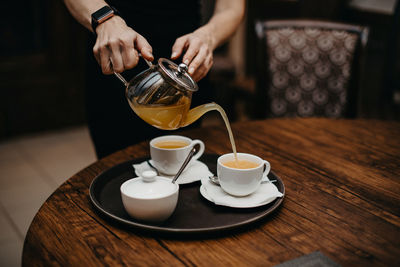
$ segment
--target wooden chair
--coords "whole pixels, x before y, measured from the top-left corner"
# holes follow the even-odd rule
[[[258,21],[255,26],[258,41],[257,45],[255,102],[257,117],[308,117],[315,116],[336,118],[341,117],[355,117],[357,113],[357,97],[359,89],[364,52],[368,38],[368,28],[354,25],[312,20],[276,20],[272,21]]]

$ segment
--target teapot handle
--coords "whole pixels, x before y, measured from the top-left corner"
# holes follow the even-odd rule
[[[126,88],[129,84],[126,80],[120,73],[115,73],[117,72],[113,71],[114,75],[125,85]],[[153,68],[153,65],[151,61],[149,61],[146,59],[142,57],[141,53],[139,53],[139,57],[141,57],[145,60],[146,64],[150,67],[148,68]],[[112,60],[111,63],[112,65]]]
[[[139,53],[139,56],[143,58],[148,66],[150,67],[148,68],[152,68],[153,67],[153,63],[150,61],[142,57],[141,53]]]
[[[114,75],[125,85],[126,88],[128,85],[128,83],[125,79],[120,73],[115,73],[117,72],[113,71]]]

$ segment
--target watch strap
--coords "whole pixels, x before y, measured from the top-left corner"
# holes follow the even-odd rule
[[[96,29],[98,25],[106,21],[112,17],[116,15],[120,16],[120,15],[117,9],[111,6],[105,6],[101,8],[93,13],[92,12],[91,19],[91,26],[92,24],[93,33],[96,34]]]

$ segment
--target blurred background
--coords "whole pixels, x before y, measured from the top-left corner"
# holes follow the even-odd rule
[[[7,10],[18,10],[18,12],[4,12],[0,29],[1,38],[0,63],[0,139],[4,140],[18,135],[52,129],[57,129],[84,124],[85,118],[83,101],[85,42],[88,32],[72,18],[61,1],[43,0],[25,0],[21,1],[9,1],[3,4]],[[255,60],[255,39],[254,22],[258,19],[307,18],[330,20],[369,26],[370,32],[363,84],[361,95],[362,101],[358,116],[366,118],[395,119],[400,117],[393,112],[399,110],[398,105],[393,105],[395,100],[399,101],[399,53],[393,58],[394,51],[399,51],[399,27],[395,25],[394,8],[397,0],[248,0],[246,17],[237,33],[230,42],[216,52],[216,60],[211,76],[215,84],[227,86],[239,86],[251,92],[253,84]],[[209,14],[212,6],[212,0],[203,0],[205,18]],[[219,99],[229,98],[223,88],[217,87],[216,94]],[[397,95],[393,83],[392,78],[397,78]],[[19,5],[25,5],[22,10]]]
[[[45,199],[67,178],[96,160],[85,122],[84,99],[86,38],[90,33],[75,21],[67,11],[62,1],[45,0],[4,1],[0,27],[0,188],[0,266],[18,266],[25,234],[33,217]],[[368,26],[370,31],[363,72],[360,79],[362,85],[359,95],[357,117],[387,120],[400,120],[400,31],[399,4],[396,0],[248,0],[245,20],[229,42],[215,51],[214,65],[210,73],[210,78],[215,88],[215,101],[225,108],[231,121],[257,119],[249,107],[248,102],[255,90],[256,57],[255,50],[256,37],[254,26],[256,20],[301,18],[326,20]],[[204,21],[211,15],[213,0],[202,0]],[[221,123],[211,116],[207,116],[204,124]]]

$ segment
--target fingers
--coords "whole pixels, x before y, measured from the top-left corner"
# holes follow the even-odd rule
[[[199,40],[194,39],[191,40],[187,50],[183,58],[183,62],[188,65],[188,71],[194,80],[198,81],[204,77],[207,74],[213,63],[213,54],[208,45],[203,43]]]
[[[122,58],[120,45],[115,41],[106,41],[98,39],[93,49],[94,56],[101,67],[103,74],[112,74],[113,71],[118,72],[122,72],[124,68],[124,64]]]
[[[119,40],[111,40],[109,45],[111,52],[110,59],[112,66],[112,70],[109,71],[107,67],[106,71],[108,71],[104,74],[112,74],[113,71],[119,73],[123,72],[124,68],[124,65],[121,53],[122,48],[119,43]]]
[[[135,46],[137,50],[141,53],[142,57],[146,59],[147,60],[152,61],[154,60],[154,56],[152,54],[152,48],[145,38],[139,34],[137,34],[137,37],[135,41]]]
[[[178,58],[182,55],[183,50],[186,48],[188,40],[187,35],[186,35],[177,39],[174,44],[172,48],[171,60],[172,59],[174,60]]]
[[[151,61],[155,59],[152,54],[152,48],[145,38],[126,25],[124,21],[117,16],[110,19],[105,23],[98,26],[97,30],[97,37],[95,46],[93,48],[94,55],[98,63],[99,63],[104,74],[112,74],[114,71],[119,73],[137,66],[139,58],[138,52],[141,52],[144,58]]]
[[[183,55],[182,62],[188,65],[188,71],[191,76],[197,81],[203,78],[207,74],[213,63],[213,47],[210,36],[207,31],[198,30],[192,33],[183,36],[177,39],[174,44],[172,48],[172,52],[171,59],[177,59]]]
[[[152,54],[152,48],[145,38],[138,34],[133,35],[122,36],[117,39],[112,39],[105,41],[98,40],[93,48],[93,52],[95,57],[97,61],[100,65],[103,73],[106,74],[112,74],[114,71],[119,73],[125,70],[130,69],[134,67],[138,64],[139,59],[138,50],[141,52],[143,57],[148,60],[153,61],[154,57]]]
[[[196,81],[198,81],[205,77],[211,68],[213,64],[213,58],[212,54],[209,54],[203,62],[196,70],[192,75],[191,73],[192,78]]]
[[[124,69],[125,70],[134,68],[138,63],[139,59],[139,56],[137,50],[136,51],[133,47],[131,48],[124,48],[122,52],[122,57]]]
[[[201,45],[201,41],[199,39],[195,38],[194,38],[192,39],[191,39],[186,52],[184,56],[183,57],[183,63],[187,64],[188,65],[192,62],[193,58],[199,53]]]
[[[193,75],[200,65],[202,65],[206,58],[206,57],[209,53],[208,49],[206,46],[202,46],[195,57],[191,62],[188,69],[189,69],[189,74],[192,75]],[[188,58],[186,54],[184,58]],[[187,64],[186,62],[185,64]]]
[[[108,48],[105,46],[99,45],[96,47],[95,45],[94,52],[96,59],[101,67],[103,73],[106,74],[111,74],[112,72],[112,67],[110,63],[110,52]]]
[[[133,41],[132,40],[136,37],[128,36],[130,35],[126,36],[123,36],[122,55],[123,66],[124,70],[133,68],[134,67],[138,64],[139,58],[137,50],[134,47]]]

